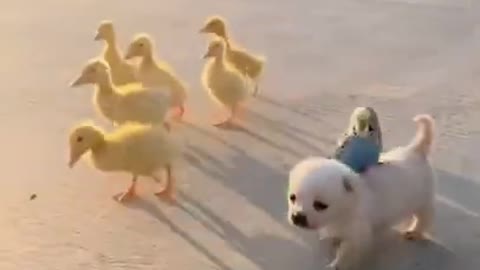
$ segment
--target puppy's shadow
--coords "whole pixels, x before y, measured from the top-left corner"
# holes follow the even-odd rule
[[[455,202],[463,208],[468,210],[472,215],[480,216],[480,196],[477,195],[480,194],[480,185],[479,181],[462,175],[452,173],[445,170],[437,169],[435,173],[436,173],[438,184],[438,189],[439,193],[446,197],[451,201]]]
[[[384,270],[382,269],[397,270],[404,270],[408,269],[421,270],[419,269],[451,270],[455,269],[454,265],[458,262],[455,257],[454,253],[446,247],[434,240],[429,239],[414,241],[406,240],[400,231],[392,230],[376,238],[373,244],[372,254],[363,264],[364,266],[360,269]]]
[[[143,198],[138,198],[126,204],[121,204],[128,208],[141,210],[147,213],[159,221],[163,223],[168,226],[171,231],[175,233],[181,237],[200,253],[202,254],[218,267],[218,269],[225,270],[234,270],[222,261],[223,260],[218,257],[207,248],[195,239],[188,233],[174,223],[168,218],[164,214],[159,207],[160,207],[161,203],[159,202],[157,206],[157,204]],[[178,203],[173,204],[191,215],[194,215],[182,205]],[[215,232],[220,235],[218,231],[213,227],[210,226],[210,224],[201,224],[208,228],[213,232]]]

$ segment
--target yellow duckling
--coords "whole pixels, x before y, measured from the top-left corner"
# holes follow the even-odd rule
[[[223,40],[219,39],[210,42],[206,53],[203,58],[213,58],[205,64],[202,76],[202,81],[205,88],[211,97],[229,109],[231,113],[230,117],[226,121],[214,125],[228,124],[235,118],[238,112],[239,106],[248,96],[251,90],[250,86],[243,75],[228,62],[225,60],[226,46]]]
[[[262,57],[255,56],[245,50],[241,49],[232,42],[232,40],[228,34],[225,19],[219,16],[214,16],[207,19],[207,21],[204,26],[200,31],[200,33],[211,33],[216,35],[223,39],[226,43],[227,47],[227,61],[231,62],[241,73],[246,75],[255,82],[255,86],[254,95],[258,94],[258,81],[262,73],[264,67],[265,59]]]
[[[122,202],[133,198],[136,194],[136,186],[137,178],[141,176],[152,177],[155,181],[160,182],[158,175],[159,170],[166,170],[167,178],[166,187],[161,191],[154,194],[160,198],[172,202],[175,200],[175,179],[173,175],[173,165],[179,156],[180,151],[179,146],[173,140],[162,126],[145,125],[137,123],[127,123],[121,126],[111,133],[107,133],[99,127],[87,122],[76,126],[71,130],[69,138],[70,156],[69,167],[72,168],[85,153],[90,152],[91,162],[96,169],[106,172],[116,172],[120,171],[132,173],[132,182],[128,190],[118,198]]]
[[[102,56],[104,60],[108,63],[111,69],[113,83],[116,85],[121,85],[131,83],[136,81],[135,75],[135,71],[134,66],[124,60],[120,49],[117,44],[115,32],[113,24],[111,21],[105,21],[102,21],[97,30],[94,40],[98,41],[102,40],[105,41],[105,46],[103,50]]]
[[[174,71],[165,63],[157,60],[154,54],[155,45],[152,37],[147,34],[142,33],[135,36],[129,45],[124,59],[131,59],[139,56],[142,59],[138,68],[137,75],[138,79],[146,86],[152,86],[156,87],[161,86],[166,86],[170,90],[171,104],[172,107],[176,107],[178,110],[177,116],[181,119],[185,111],[185,103],[187,96],[186,86],[176,75]]]
[[[94,84],[96,89],[93,101],[98,112],[115,124],[121,124],[127,122],[151,123],[156,124],[164,123],[167,128],[170,126],[165,122],[165,117],[168,111],[170,100],[168,95],[162,91],[156,91],[144,87],[140,84],[131,84],[123,86],[115,86],[112,82],[109,67],[105,61],[98,59],[92,59],[84,66],[79,77],[71,83],[71,87],[75,87],[87,84]]]

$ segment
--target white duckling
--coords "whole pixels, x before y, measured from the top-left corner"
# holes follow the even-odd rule
[[[219,16],[213,16],[208,18],[204,26],[200,31],[200,33],[209,33],[214,34],[224,40],[226,44],[227,48],[226,52],[227,60],[233,64],[240,72],[248,77],[254,81],[255,85],[254,95],[257,95],[258,91],[258,82],[264,68],[265,59],[262,57],[256,56],[244,49],[242,49],[237,45],[234,44],[228,33],[225,19]]]
[[[133,198],[136,194],[136,185],[138,177],[145,176],[153,178],[156,182],[161,182],[158,173],[161,170],[165,170],[167,175],[166,187],[161,191],[154,194],[157,196],[169,202],[175,201],[175,179],[173,175],[173,165],[179,156],[180,150],[179,146],[162,126],[145,125],[137,123],[127,123],[118,128],[114,132],[107,133],[101,128],[87,122],[76,126],[71,130],[69,138],[70,156],[69,167],[72,168],[85,153],[90,152],[91,162],[96,169],[106,172],[128,172],[132,174],[132,182],[128,190],[118,198],[122,202]]]
[[[117,44],[116,36],[113,24],[113,22],[105,20],[101,22],[97,30],[94,40],[98,41],[102,40],[105,41],[105,45],[102,54],[103,59],[108,63],[111,69],[112,76],[112,80],[115,85],[121,85],[131,83],[136,81],[135,74],[135,70],[134,66],[129,63],[123,58],[122,53],[120,49]]]
[[[123,86],[115,86],[112,82],[109,67],[105,61],[98,59],[91,59],[83,68],[80,75],[75,81],[71,83],[71,87],[75,87],[87,84],[95,84],[95,92],[93,102],[98,112],[115,124],[120,124],[131,121],[133,122],[159,124],[164,123],[167,128],[170,126],[165,122],[165,117],[168,111],[170,100],[168,94],[162,91],[156,91],[144,87],[140,84],[131,84]]]
[[[246,100],[251,91],[251,85],[246,81],[244,76],[228,62],[225,60],[226,46],[222,39],[217,39],[210,42],[206,53],[203,58],[205,59],[212,58],[204,66],[202,77],[202,81],[204,86],[211,98],[225,106],[231,113],[230,117],[225,121],[216,125],[232,123],[231,122],[237,115],[240,104]]]
[[[140,82],[141,82],[146,86],[152,86],[156,87],[165,86],[170,90],[171,106],[177,108],[177,116],[181,119],[185,111],[185,103],[187,96],[187,91],[184,82],[179,78],[168,64],[164,62],[160,62],[154,55],[155,45],[153,39],[150,35],[143,33],[136,35],[129,45],[124,59],[130,59],[138,57],[142,59],[137,71],[137,76]]]

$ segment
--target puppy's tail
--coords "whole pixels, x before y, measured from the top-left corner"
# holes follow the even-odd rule
[[[409,146],[413,150],[424,156],[428,156],[430,154],[434,138],[434,119],[430,115],[424,114],[414,116],[413,120],[417,125],[417,131],[415,136]]]

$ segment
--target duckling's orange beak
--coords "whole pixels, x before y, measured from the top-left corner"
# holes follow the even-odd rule
[[[100,32],[98,30],[94,38],[95,42],[96,41],[102,40],[102,36]]]
[[[129,49],[124,56],[125,61],[126,60],[129,60],[133,58],[134,56],[135,58],[135,55],[131,49]]]
[[[68,164],[69,168],[73,168],[78,161],[80,159],[81,155],[77,155],[73,153],[71,153],[70,158],[70,160]]]
[[[70,87],[76,87],[89,83],[89,82],[86,77],[82,75],[80,75],[77,79],[72,82],[71,81]]]
[[[213,57],[213,53],[211,51],[207,51],[202,58],[205,59],[210,58],[208,57]]]

